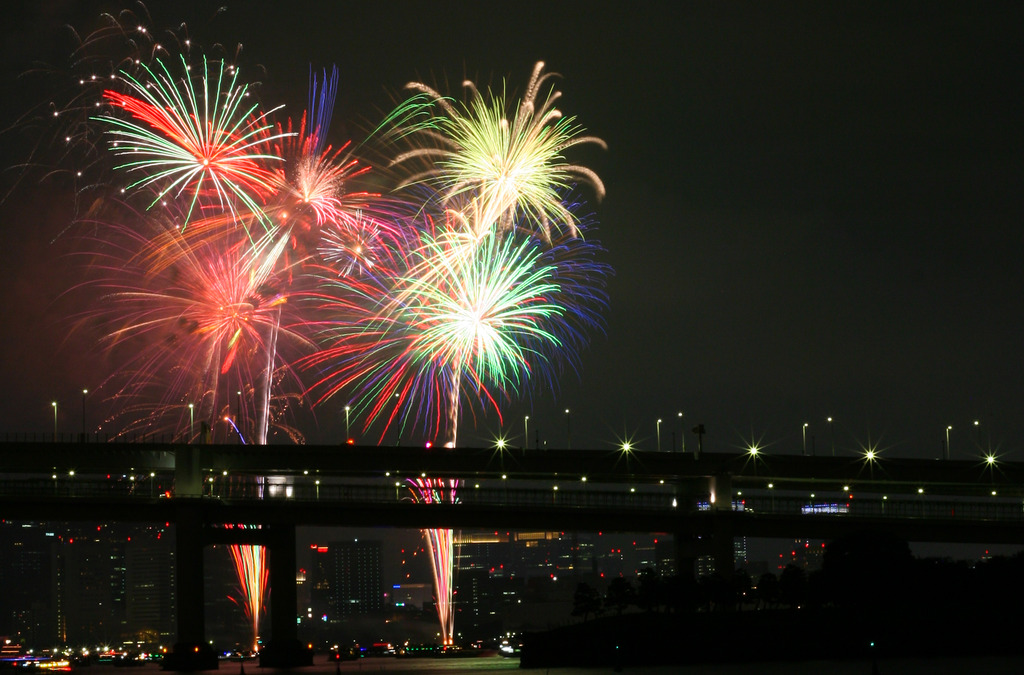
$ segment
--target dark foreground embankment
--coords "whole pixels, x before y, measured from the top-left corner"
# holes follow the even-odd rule
[[[606,617],[525,636],[521,657],[522,668],[578,666],[620,667],[733,662],[804,661],[814,659],[873,659],[913,656],[1024,655],[1024,647],[1013,629],[1015,622],[980,616],[951,616],[932,612],[923,614],[872,612],[855,613],[837,610],[769,610],[763,611],[682,614],[660,613],[640,613]]]

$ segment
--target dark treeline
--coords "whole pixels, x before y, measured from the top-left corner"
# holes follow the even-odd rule
[[[914,557],[906,541],[877,533],[865,533],[834,541],[826,547],[820,570],[807,571],[795,565],[753,579],[742,569],[730,577],[677,575],[663,578],[651,569],[644,570],[633,580],[623,577],[613,578],[603,590],[582,582],[576,588],[572,613],[579,621],[554,631],[525,636],[522,664],[526,667],[572,665],[688,663],[706,661],[836,659],[913,655],[1024,653],[1014,630],[1016,623],[995,618],[1013,615],[1024,599],[1024,553],[974,562]],[[590,645],[572,652],[565,645]]]
[[[788,564],[778,575],[768,572],[755,579],[740,568],[729,579],[717,574],[695,578],[691,575],[660,576],[650,567],[639,574],[634,582],[624,577],[612,578],[603,593],[585,582],[577,585],[572,615],[586,619],[608,613],[621,614],[630,608],[653,612],[695,612],[740,611],[792,608],[890,609],[909,608],[947,612],[1020,607],[1024,597],[1024,551],[1009,557],[999,556],[975,562],[913,557],[907,542],[886,536],[867,533],[832,542],[826,548],[821,569],[808,572],[798,565]]]

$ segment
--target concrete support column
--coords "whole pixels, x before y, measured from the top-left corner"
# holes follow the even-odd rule
[[[164,662],[164,670],[187,671],[217,669],[217,657],[206,642],[205,632],[204,581],[203,551],[205,543],[202,506],[199,500],[176,499],[175,544],[177,626],[177,640]]]
[[[203,492],[203,481],[200,457],[200,446],[186,446],[175,449],[175,463],[174,474],[175,478],[174,493],[176,498],[201,497]]]
[[[293,642],[297,640],[296,611],[297,607],[296,570],[297,563],[295,547],[296,543],[295,526],[276,524],[271,526],[268,549],[269,553],[269,569],[271,621],[270,640],[276,643],[282,641]]]
[[[260,667],[287,668],[312,665],[312,651],[299,643],[296,619],[297,605],[296,572],[297,568],[295,526],[288,524],[266,525],[269,557],[270,605],[270,643],[260,653]]]
[[[673,536],[675,567],[676,575],[683,578],[692,579],[696,579],[696,561],[699,556],[698,548],[692,534],[676,531]]]
[[[733,514],[729,512],[714,516],[712,544],[715,569],[715,574],[727,580],[732,579],[735,569],[734,530],[733,523]]]
[[[178,517],[175,523],[176,602],[177,606],[177,642],[183,644],[205,644],[204,580],[203,550],[204,546],[202,518],[199,505],[179,502]]]

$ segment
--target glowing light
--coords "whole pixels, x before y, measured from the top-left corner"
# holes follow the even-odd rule
[[[274,190],[274,176],[265,163],[281,160],[266,150],[268,143],[278,137],[269,134],[268,112],[258,113],[256,106],[244,107],[240,104],[247,88],[237,82],[237,71],[226,81],[223,62],[212,73],[204,56],[200,90],[196,92],[183,55],[180,62],[186,77],[173,76],[166,64],[158,59],[154,69],[141,65],[149,81],[143,82],[124,71],[120,76],[134,96],[111,90],[104,91],[105,100],[129,114],[130,120],[107,114],[96,118],[109,126],[108,133],[116,143],[111,149],[127,160],[117,168],[142,175],[128,189],[160,185],[150,207],[169,195],[190,194],[185,223],[189,220],[197,203],[215,203],[241,219],[235,205],[239,201],[249,214],[256,216],[269,226],[260,204],[262,192]]]
[[[573,183],[585,183],[593,187],[599,200],[604,196],[604,186],[593,170],[566,162],[563,154],[569,147],[589,143],[607,147],[601,139],[584,135],[573,117],[566,117],[553,105],[560,95],[553,87],[545,88],[553,74],[543,72],[544,62],[536,64],[522,99],[516,104],[510,121],[505,96],[488,91],[483,95],[470,81],[464,83],[469,93],[469,103],[459,104],[423,83],[410,83],[407,88],[417,93],[395,113],[395,118],[411,120],[412,124],[400,125],[396,135],[427,138],[428,144],[397,156],[394,163],[399,164],[416,159],[432,162],[428,168],[408,179],[408,185],[426,181],[437,187],[446,206],[463,198],[473,202],[479,215],[474,233],[478,236],[495,227],[502,231],[511,229],[516,221],[532,224],[546,238],[551,238],[552,226],[565,227],[575,236],[577,219],[563,203],[563,195]]]
[[[263,546],[241,545],[235,544],[228,547],[237,577],[242,601],[240,602],[232,596],[231,599],[242,607],[245,614],[251,623],[253,648],[256,649],[260,616],[264,609],[264,601],[268,585],[269,573],[266,563],[266,550]]]

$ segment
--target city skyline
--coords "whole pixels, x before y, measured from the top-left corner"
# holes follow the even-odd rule
[[[336,143],[358,134],[409,80],[519,84],[537,59],[561,75],[562,107],[609,146],[586,157],[608,188],[605,200],[588,204],[612,269],[605,335],[595,334],[577,369],[560,378],[559,394],[541,390],[505,406],[501,430],[517,445],[605,449],[628,437],[645,449],[697,443],[691,427],[705,424],[704,451],[731,451],[757,441],[769,452],[801,453],[805,436],[818,454],[872,443],[891,455],[941,458],[947,437],[953,456],[966,459],[980,447],[1021,459],[1021,325],[1020,202],[1019,60],[1012,29],[1022,9],[1009,3],[969,9],[949,4],[894,8],[880,3],[848,8],[795,3],[774,6],[662,4],[606,11],[572,3],[509,15],[471,4],[451,16],[429,15],[410,3],[387,15],[365,5],[330,12],[331,5],[312,2],[283,8],[270,3],[217,11],[218,4],[183,10],[151,7],[154,27],[184,20],[203,43],[242,44],[264,83],[260,96],[302,109],[310,65],[340,69]],[[8,192],[17,169],[7,170],[4,185],[4,282],[13,317],[2,332],[6,381],[20,384],[1,409],[0,432],[47,432],[55,425],[66,435],[99,426],[102,403],[87,398],[114,366],[79,334],[64,335],[74,310],[63,295],[76,281],[62,267],[62,235],[72,211],[69,195],[30,182]],[[39,8],[27,2],[15,9],[5,37],[4,157],[9,168],[25,159],[14,102],[44,95],[27,73],[36,59],[59,64],[61,25],[94,25],[96,5]],[[307,442],[340,443],[347,421],[340,402],[302,420]],[[464,422],[465,445],[487,445],[500,426],[492,415]],[[391,435],[383,443],[421,441]]]

